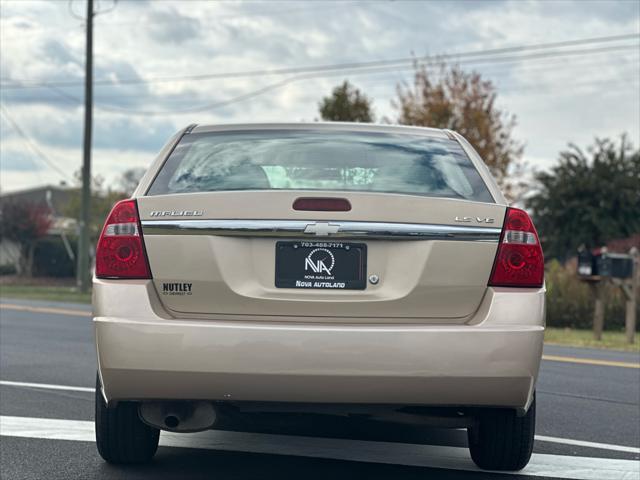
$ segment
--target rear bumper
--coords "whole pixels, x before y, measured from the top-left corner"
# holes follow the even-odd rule
[[[169,318],[154,301],[153,287],[147,280],[124,284],[96,280],[94,287],[94,320],[99,368],[105,396],[108,400],[141,399],[197,399],[242,401],[464,406],[497,406],[527,409],[536,383],[542,350],[544,323],[544,290],[489,289],[478,314],[484,316],[468,325],[453,326],[301,324],[240,320],[184,320]]]

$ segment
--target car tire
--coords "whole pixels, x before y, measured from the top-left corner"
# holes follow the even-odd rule
[[[100,455],[105,461],[115,464],[132,464],[149,462],[157,451],[160,431],[147,425],[141,421],[138,415],[138,404],[134,402],[118,402],[116,406],[108,408],[101,392],[101,385],[98,377],[96,384],[95,397],[95,428],[97,448]]]
[[[468,439],[471,456],[476,465],[482,469],[491,470],[518,471],[525,467],[530,459],[533,447],[535,430],[535,416],[536,404],[535,393],[530,408],[524,416],[518,417],[515,410],[499,409],[493,409],[481,413],[475,426],[468,429]]]

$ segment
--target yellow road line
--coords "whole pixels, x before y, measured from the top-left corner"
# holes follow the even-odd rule
[[[551,355],[543,355],[542,360],[552,361],[572,363],[605,366],[640,369],[640,363],[604,360],[588,358]]]
[[[92,312],[88,311],[68,309],[51,307],[42,307],[23,305],[0,303],[0,309],[4,309],[21,311],[25,311],[39,313],[46,313],[75,316],[88,317],[92,317]]]

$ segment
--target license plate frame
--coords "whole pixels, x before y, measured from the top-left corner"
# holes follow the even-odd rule
[[[280,288],[291,288],[317,290],[365,290],[367,285],[367,245],[363,243],[332,241],[277,241],[275,248],[275,287]]]

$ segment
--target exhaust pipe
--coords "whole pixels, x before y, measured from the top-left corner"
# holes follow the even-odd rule
[[[179,426],[180,422],[180,420],[177,416],[173,415],[167,415],[164,420],[164,424],[167,428],[171,429],[175,429]]]
[[[165,402],[143,402],[139,408],[139,415],[142,421],[155,428],[176,432],[196,432],[211,429],[215,424],[217,419],[217,415],[212,403],[204,401],[169,401]]]

